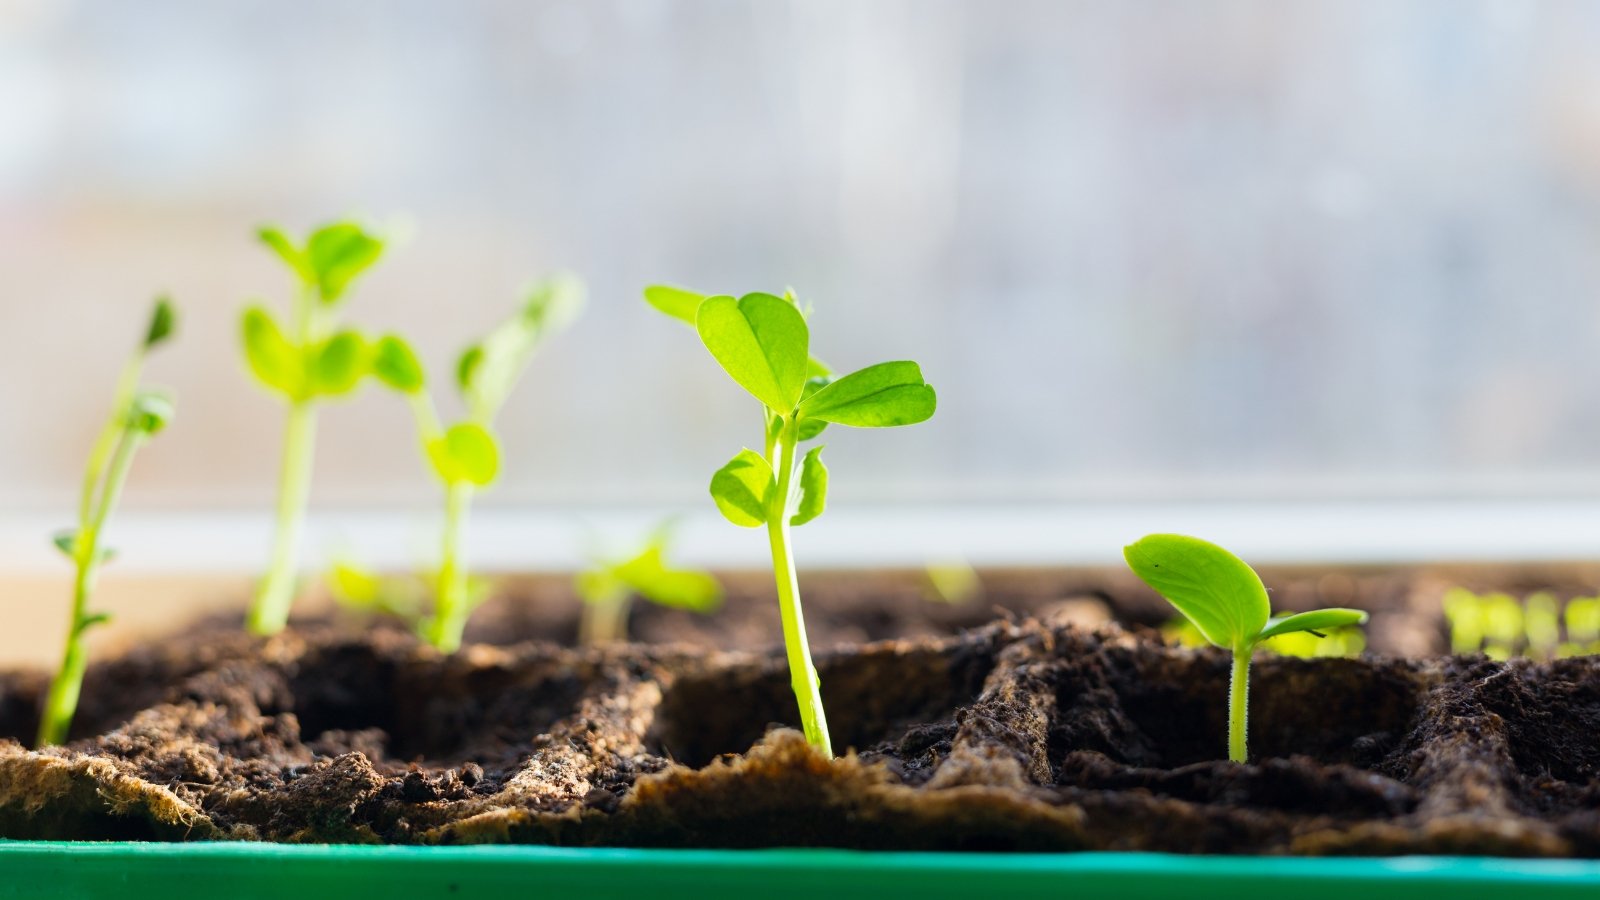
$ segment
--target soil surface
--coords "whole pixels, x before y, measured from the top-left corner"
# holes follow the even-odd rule
[[[570,650],[550,640],[572,621],[499,602],[476,627],[498,639],[445,658],[393,625],[356,631],[341,623],[306,623],[266,641],[214,624],[92,666],[71,745],[35,753],[16,742],[32,735],[45,676],[31,671],[0,676],[0,838],[31,838],[439,843],[499,842],[680,847],[826,846],[974,850],[1155,850],[1206,853],[1600,855],[1600,656],[1541,663],[1441,656],[1303,660],[1259,654],[1252,672],[1250,764],[1224,762],[1227,655],[1167,645],[1152,628],[1091,622],[1149,600],[1130,588],[1039,574],[1050,586],[1030,610],[994,620],[995,594],[957,607],[930,604],[904,575],[862,580],[855,594],[813,590],[807,601],[838,760],[823,760],[800,739],[786,665],[769,632],[743,642],[767,613],[747,609],[735,584],[725,622],[639,609],[636,632],[678,642]],[[1283,608],[1387,595],[1387,612],[1417,631],[1409,640],[1438,640],[1442,633],[1416,604],[1430,589],[1419,573],[1340,574],[1277,583]]]

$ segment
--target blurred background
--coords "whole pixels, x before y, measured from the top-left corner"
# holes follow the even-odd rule
[[[504,481],[482,497],[475,551],[485,566],[569,565],[596,536],[635,536],[663,512],[683,512],[690,558],[760,562],[761,541],[719,522],[704,494],[709,473],[760,432],[754,409],[687,331],[644,306],[639,288],[662,280],[714,292],[793,289],[815,305],[813,348],[838,368],[915,357],[940,393],[939,415],[921,427],[830,435],[833,511],[800,534],[801,560],[843,564],[960,555],[982,562],[1105,560],[1141,529],[1190,527],[1275,556],[1583,555],[1600,536],[1600,53],[1600,4],[1516,0],[1216,0],[1205,2],[517,0],[260,2],[0,0],[0,563],[12,571],[66,577],[44,536],[70,521],[82,461],[155,292],[170,291],[184,312],[181,339],[153,360],[149,377],[177,391],[178,421],[138,459],[114,536],[130,571],[184,567],[234,575],[265,559],[283,410],[245,375],[236,336],[238,311],[252,297],[286,308],[290,281],[252,234],[265,221],[300,231],[338,215],[361,214],[399,239],[346,306],[352,324],[410,334],[435,371],[511,309],[528,279],[561,268],[582,273],[591,291],[585,318],[547,347],[502,415]],[[323,413],[314,492],[313,553],[344,542],[391,566],[428,552],[439,501],[400,401],[374,389]]]

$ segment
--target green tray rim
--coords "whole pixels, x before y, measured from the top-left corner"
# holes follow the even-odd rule
[[[1164,898],[1208,896],[1305,900],[1398,897],[1416,897],[1420,891],[1449,891],[1449,898],[1506,898],[1510,889],[1541,897],[1600,897],[1600,860],[1422,856],[1332,858],[1180,855],[1142,852],[1024,853],[874,852],[828,849],[690,850],[555,847],[520,845],[430,846],[307,845],[229,842],[178,843],[0,841],[0,897],[197,897],[342,896],[360,900],[479,895],[538,886],[537,895],[661,898],[884,897],[896,889],[926,897],[982,897],[985,891],[1004,897],[1109,896]]]

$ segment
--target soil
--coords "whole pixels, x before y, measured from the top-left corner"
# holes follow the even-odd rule
[[[0,675],[0,838],[446,843],[505,842],[674,847],[840,846],[870,849],[1127,850],[1224,853],[1600,855],[1600,656],[1546,662],[1392,653],[1407,642],[1440,642],[1436,593],[1449,583],[1580,587],[1587,573],[1484,569],[1451,573],[1400,571],[1267,576],[1284,609],[1336,601],[1379,609],[1371,644],[1390,653],[1313,661],[1259,654],[1252,672],[1250,764],[1224,762],[1227,655],[1166,644],[1146,623],[1166,618],[1160,602],[1106,573],[1018,573],[985,579],[986,598],[955,606],[931,604],[908,575],[808,578],[808,606],[834,742],[843,755],[829,762],[811,751],[797,732],[788,673],[756,581],[733,581],[728,611],[712,619],[639,608],[635,633],[675,641],[566,649],[573,617],[557,614],[557,582],[528,582],[487,610],[475,629],[498,640],[445,658],[394,626],[309,621],[264,642],[221,624],[200,625],[177,640],[151,642],[91,667],[71,745],[35,754],[18,742],[33,734],[45,675],[34,671]]]

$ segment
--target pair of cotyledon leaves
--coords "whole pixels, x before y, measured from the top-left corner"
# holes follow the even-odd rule
[[[663,528],[656,533],[640,553],[621,562],[605,563],[578,576],[576,585],[580,594],[587,602],[596,603],[603,602],[624,591],[631,592],[659,605],[704,613],[714,611],[722,603],[723,593],[721,585],[715,577],[706,572],[677,568],[666,560],[666,551],[670,536],[669,529]]]
[[[274,316],[261,304],[248,306],[242,317],[243,340],[248,366],[259,381],[296,403],[351,392],[368,372],[372,346],[358,331],[346,329],[304,345],[288,337]],[[377,261],[383,251],[383,242],[352,222],[338,222],[314,230],[300,246],[276,227],[263,227],[258,237],[293,271],[302,287],[321,307],[335,307],[344,297],[353,280]]]
[[[656,286],[645,289],[646,300],[661,312],[694,326],[706,347],[728,375],[768,409],[775,427],[793,421],[800,441],[815,438],[828,423],[857,427],[892,427],[923,422],[935,412],[937,396],[914,361],[882,362],[830,381],[828,369],[810,355],[807,320],[792,299],[765,294],[705,296],[678,288]],[[744,449],[712,477],[711,493],[723,515],[736,525],[753,528],[768,522],[774,511],[786,511],[789,498],[779,498],[773,464],[751,449]],[[797,502],[789,524],[800,525],[812,520],[824,510],[828,475],[817,447],[807,452],[801,463]]]
[[[1134,573],[1171,603],[1213,644],[1244,654],[1259,642],[1285,634],[1361,624],[1367,620],[1367,613],[1355,609],[1331,608],[1275,617],[1271,616],[1269,596],[1259,576],[1248,564],[1224,548],[1197,538],[1173,534],[1151,534],[1124,548],[1124,557]]]

